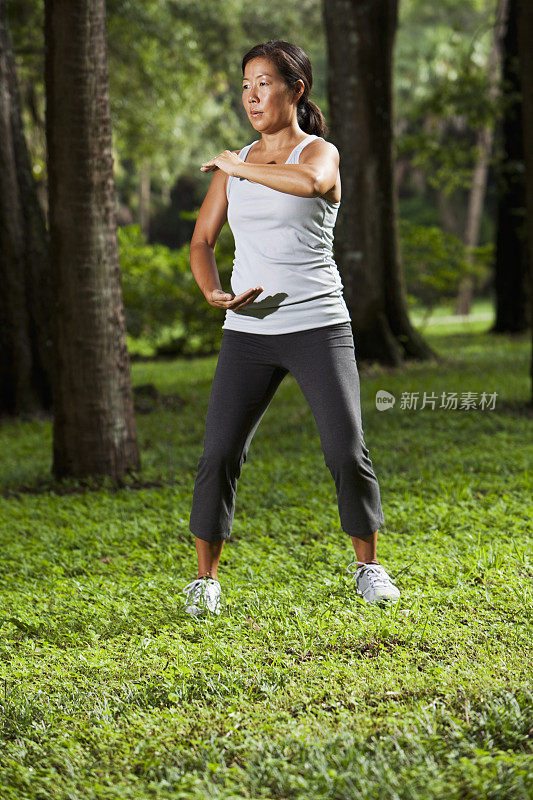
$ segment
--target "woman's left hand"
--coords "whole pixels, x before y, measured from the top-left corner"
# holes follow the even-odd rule
[[[229,175],[236,177],[238,168],[244,163],[236,154],[228,150],[226,150],[214,158],[202,164],[200,169],[205,172],[214,171],[217,169],[221,169]]]

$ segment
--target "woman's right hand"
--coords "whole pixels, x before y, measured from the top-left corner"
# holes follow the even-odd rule
[[[209,304],[213,306],[228,309],[232,309],[240,308],[254,301],[257,297],[263,291],[263,287],[259,286],[248,290],[238,295],[234,295],[226,292],[220,289],[213,290],[206,295],[206,299]]]

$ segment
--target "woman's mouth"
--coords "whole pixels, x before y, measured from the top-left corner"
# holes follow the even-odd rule
[[[260,116],[263,112],[257,111],[251,111],[251,116],[256,117],[256,116]]]

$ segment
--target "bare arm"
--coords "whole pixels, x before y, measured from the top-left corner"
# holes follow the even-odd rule
[[[192,272],[196,282],[207,300],[208,294],[214,290],[222,288],[214,254],[215,245],[226,218],[226,211],[220,201],[221,192],[225,186],[225,176],[221,173],[216,173],[212,178],[209,188],[198,215],[191,241],[189,255]]]
[[[208,169],[218,169],[232,175],[249,180],[283,192],[303,197],[318,197],[329,191],[336,183],[339,165],[339,154],[337,148],[332,143],[319,139],[312,142],[301,152],[299,164],[258,164],[244,162],[229,151],[226,151],[215,158],[205,163]]]
[[[262,287],[255,287],[237,296],[225,292],[222,288],[214,253],[214,248],[221,230],[227,218],[226,174],[221,170],[217,170],[213,176],[207,193],[199,212],[190,245],[189,258],[192,272],[196,282],[209,304],[218,307],[235,309],[252,302],[263,291]]]

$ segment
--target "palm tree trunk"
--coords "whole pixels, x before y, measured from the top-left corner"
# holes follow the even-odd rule
[[[518,41],[516,0],[510,0],[508,7],[507,23],[503,46],[502,69],[502,88],[504,100],[504,111],[498,134],[500,157],[497,164],[496,179],[498,198],[494,284],[496,311],[491,333],[515,333],[524,331],[528,328],[527,284],[528,262],[528,250],[524,227],[525,213],[524,145],[522,131],[522,104],[518,57]]]
[[[47,236],[44,215],[39,202],[24,133],[20,107],[20,99],[5,0],[0,0],[0,278],[2,289],[0,293],[0,411],[11,415],[30,414],[50,409],[52,404],[51,301],[51,286]]]
[[[125,472],[140,467],[126,339],[125,317],[121,290],[114,190],[106,47],[105,0],[45,0],[46,58],[45,62],[50,231],[54,303],[54,445],[53,472],[56,477],[71,476],[107,475],[118,481]]]
[[[328,80],[331,138],[340,151],[343,199],[335,234],[335,255],[344,286],[344,294],[352,319],[358,358],[374,359],[388,365],[399,365],[404,357],[420,359],[436,356],[410,323],[406,308],[404,279],[400,261],[397,226],[397,196],[393,164],[392,56],[397,20],[397,0],[325,0],[323,7],[328,46],[329,71]]]
[[[479,233],[486,191],[488,167],[492,150],[493,136],[493,126],[485,125],[478,131],[477,142],[478,157],[473,171],[472,182],[469,198],[464,238],[467,262],[472,264],[473,260],[472,248],[477,247],[479,240]],[[488,98],[492,104],[496,101],[500,88],[501,43],[505,28],[505,22],[507,15],[508,0],[498,0],[493,40],[487,66],[489,81]],[[464,315],[470,312],[474,290],[474,280],[471,275],[466,275],[461,282],[455,302],[455,313]]]
[[[526,171],[526,229],[529,254],[529,323],[531,327],[532,343],[532,352],[530,369],[531,383],[531,404],[533,404],[533,46],[533,4],[528,0],[517,0],[517,19],[519,58],[523,108],[522,113],[524,150]]]

